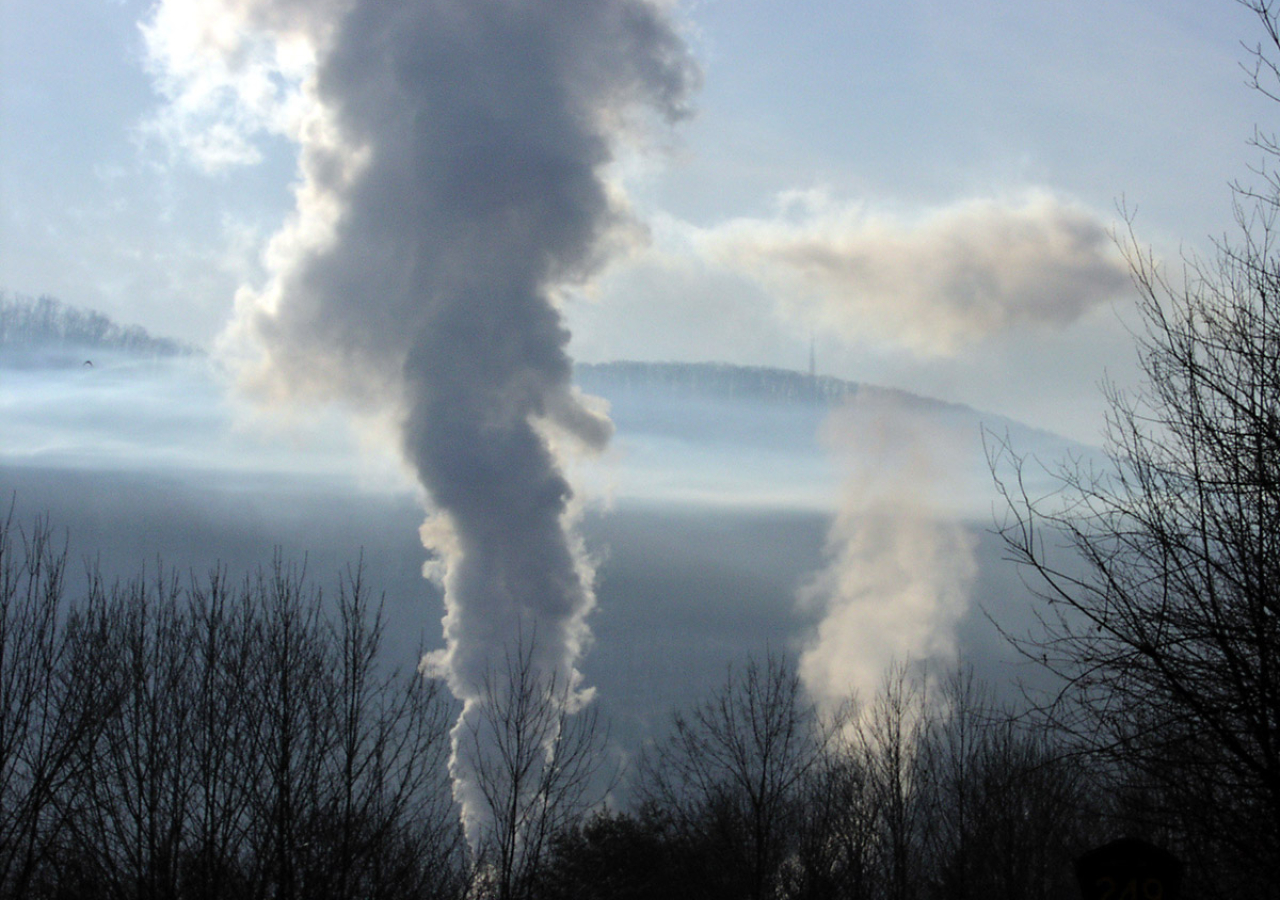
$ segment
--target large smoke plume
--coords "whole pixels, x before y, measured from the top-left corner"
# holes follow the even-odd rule
[[[635,235],[621,194],[605,177],[618,145],[653,117],[680,118],[696,72],[666,10],[646,0],[163,0],[144,29],[168,112],[156,121],[208,167],[254,159],[246,134],[260,129],[288,135],[300,148],[295,210],[267,248],[267,285],[241,288],[226,344],[242,355],[249,384],[273,399],[339,399],[396,416],[403,450],[434,506],[422,533],[445,591],[444,648],[427,662],[465,704],[459,735],[480,703],[480,683],[514,639],[536,635],[536,666],[559,684],[576,684],[593,599],[591,571],[567,521],[571,492],[551,445],[558,435],[598,448],[611,427],[572,390],[567,338],[554,298],[560,287],[586,279],[618,244]],[[465,821],[473,835],[478,808],[466,759],[456,758],[454,774]]]

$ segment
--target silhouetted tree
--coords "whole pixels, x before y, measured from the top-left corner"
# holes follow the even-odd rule
[[[624,813],[600,811],[558,833],[552,841],[550,854],[540,875],[535,893],[539,900],[593,900],[602,896],[619,900],[666,900],[673,897],[690,897],[698,861],[686,843],[678,839],[665,812],[649,805],[634,815]]]
[[[1135,338],[1145,381],[1135,392],[1107,388],[1106,470],[1068,463],[1056,472],[1060,491],[1045,499],[1023,487],[1021,459],[1001,486],[1009,504],[1002,532],[1009,555],[1031,571],[1043,599],[1041,629],[1018,644],[1062,679],[1062,693],[1050,711],[1060,728],[1131,787],[1141,784],[1148,813],[1192,842],[1216,847],[1194,868],[1211,869],[1218,888],[1239,876],[1243,890],[1277,895],[1280,863],[1280,264],[1273,241],[1280,188],[1272,179],[1269,191],[1238,193],[1239,236],[1221,243],[1215,261],[1190,261],[1174,283],[1151,255],[1128,247],[1144,328]],[[1257,51],[1259,85],[1278,73],[1269,58],[1280,46],[1272,2],[1248,2],[1263,23],[1269,47]],[[997,466],[1009,456],[1008,447],[996,447]],[[1260,145],[1275,152],[1275,140],[1262,138]]]
[[[916,894],[923,870],[920,846],[924,809],[924,779],[927,772],[920,761],[924,740],[929,728],[931,711],[926,692],[926,680],[905,662],[892,664],[884,674],[880,689],[858,720],[855,740],[866,776],[876,837],[877,861],[882,886],[876,896],[894,900],[903,900]]]
[[[333,607],[279,559],[271,569],[231,590],[221,570],[186,588],[172,575],[108,585],[91,569],[83,597],[66,598],[65,555],[42,523],[25,534],[5,520],[0,528],[0,895],[17,897],[198,898],[264,897],[383,898],[458,897],[465,889],[462,842],[446,769],[451,711],[436,682],[392,671],[380,657],[381,613],[372,608],[358,568],[348,576]]]
[[[501,667],[489,670],[481,686],[480,715],[469,721],[458,751],[468,757],[484,806],[476,863],[476,887],[481,895],[507,900],[532,897],[553,837],[579,823],[586,812],[602,800],[611,784],[600,782],[606,738],[594,706],[583,706],[573,686],[555,672],[538,667],[536,636],[519,639],[507,649]]]
[[[802,811],[791,852],[780,874],[780,895],[793,900],[863,900],[875,896],[881,881],[877,811],[864,746],[858,739],[856,729],[847,726],[833,735],[819,763],[806,776],[800,789],[799,804]]]
[[[643,759],[639,793],[649,802],[670,812],[676,828],[706,855],[703,876],[714,882],[704,887],[709,896],[770,897],[776,890],[782,867],[793,851],[803,813],[801,803],[807,778],[820,767],[839,724],[823,721],[814,706],[805,698],[794,667],[782,657],[769,654],[762,663],[752,658],[740,673],[731,672],[726,683],[713,698],[675,716],[672,733]]]
[[[63,802],[70,788],[83,776],[84,750],[96,742],[116,711],[121,697],[107,670],[111,643],[108,620],[99,604],[89,603],[73,609],[66,600],[66,543],[56,543],[53,530],[44,520],[25,531],[14,524],[12,509],[0,523],[0,895],[21,896],[35,893],[63,863],[59,853],[69,834],[68,812]]]
[[[971,669],[957,668],[943,679],[939,689],[939,707],[923,744],[922,765],[925,771],[923,798],[924,837],[921,856],[927,861],[927,895],[945,899],[1074,900],[1078,895],[1071,860],[1107,838],[1098,828],[1098,799],[1087,765],[1078,757],[1061,753],[1050,733],[995,703],[990,690],[975,680]]]
[[[386,673],[379,661],[383,624],[381,608],[371,609],[360,566],[341,585],[336,621],[329,620],[327,645],[337,652],[328,685],[330,709],[334,710],[336,747],[326,760],[319,828],[311,837],[318,873],[308,897],[359,898],[386,896],[443,896],[460,889],[464,846],[447,772],[449,745],[447,737],[455,709],[441,697],[441,681],[424,679],[416,673]]]

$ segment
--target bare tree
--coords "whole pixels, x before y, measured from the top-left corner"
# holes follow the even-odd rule
[[[506,900],[530,897],[554,836],[576,823],[603,798],[612,783],[602,780],[606,738],[593,705],[580,710],[574,687],[556,673],[538,667],[535,637],[519,640],[506,650],[502,667],[488,672],[481,688],[480,716],[470,719],[459,750],[467,756],[484,802],[484,821],[477,851],[477,881],[480,894]]]
[[[929,893],[954,900],[973,898],[1006,898],[1022,900],[1074,900],[1078,895],[1071,860],[1106,838],[1098,830],[1096,784],[1080,757],[1060,753],[1051,734],[1019,714],[997,705],[989,688],[976,680],[970,668],[956,668],[941,681],[938,708],[923,744],[924,792],[924,829],[922,849]]]
[[[893,900],[903,900],[914,895],[921,876],[920,834],[923,824],[925,791],[922,786],[928,771],[923,767],[921,756],[932,713],[926,691],[927,681],[906,662],[896,662],[885,671],[880,689],[858,722],[856,739],[865,768],[878,840],[879,864],[883,886],[881,896]]]
[[[27,535],[0,521],[0,860],[0,896],[216,899],[230,897],[402,898],[462,896],[463,846],[446,774],[451,710],[436,682],[390,668],[380,654],[381,618],[370,602],[358,568],[350,573],[332,610],[283,562],[232,590],[220,569],[185,589],[177,578],[160,574],[107,586],[91,568],[84,595],[66,599],[65,556],[42,523]]]
[[[183,895],[204,900],[247,895],[247,873],[257,789],[263,761],[252,749],[258,724],[260,698],[257,692],[261,654],[256,607],[247,585],[237,590],[223,569],[216,569],[192,586],[186,606],[190,617],[194,674],[188,683],[195,715],[187,736],[191,765],[191,800],[187,842],[184,848]]]
[[[803,812],[795,836],[795,842],[782,874],[780,895],[795,900],[867,900],[878,895],[880,838],[872,784],[863,747],[857,738],[856,730],[847,726],[834,734],[820,762],[806,776],[800,791],[799,804]]]
[[[1280,273],[1270,247],[1271,227],[1267,220],[1242,250],[1224,251],[1213,277],[1195,269],[1175,291],[1147,256],[1133,258],[1147,330],[1137,341],[1147,387],[1134,395],[1111,389],[1107,429],[1108,473],[1068,464],[1057,472],[1061,492],[1045,501],[1022,489],[1020,461],[1015,479],[1002,485],[1010,513],[1001,530],[1009,555],[1035,574],[1043,600],[1040,630],[1018,644],[1062,679],[1062,694],[1053,711],[1058,723],[1087,749],[1132,769],[1170,799],[1168,814],[1190,808],[1246,859],[1264,859],[1280,870],[1280,582],[1280,310],[1275,299]],[[1055,551],[1050,534],[1060,535],[1074,552],[1070,557]]]
[[[158,573],[153,585],[139,579],[106,590],[96,577],[90,584],[91,607],[101,610],[111,641],[98,654],[106,662],[96,689],[115,691],[121,700],[93,742],[83,742],[75,783],[62,799],[70,824],[75,855],[87,863],[102,893],[131,898],[175,897],[179,892],[180,858],[186,834],[192,792],[189,744],[176,736],[186,736],[194,718],[194,700],[188,681],[193,672],[190,620],[180,606],[181,589],[176,579]]]
[[[282,900],[304,895],[312,845],[306,829],[321,816],[320,800],[326,783],[325,765],[336,744],[334,715],[326,685],[334,660],[323,638],[322,606],[307,590],[302,571],[286,565],[277,557],[270,569],[260,573],[248,589],[256,605],[254,625],[259,649],[250,690],[255,726],[249,734],[251,754],[261,763],[253,793],[254,813],[250,838],[255,868],[252,878]]]
[[[381,610],[372,608],[359,566],[346,574],[332,618],[317,592],[308,589],[301,574],[279,560],[246,589],[255,602],[258,674],[251,684],[250,754],[258,765],[249,838],[254,880],[265,894],[276,897],[357,898],[446,894],[456,886],[462,844],[447,780],[449,710],[437,682],[383,668],[379,659],[382,630]]]
[[[29,537],[18,532],[11,510],[0,526],[0,888],[7,892],[24,892],[45,853],[45,810],[52,804],[55,786],[74,759],[75,745],[55,738],[77,730],[58,727],[50,719],[58,708],[60,656],[67,650],[59,619],[62,612],[65,551],[54,548],[48,528],[40,523]]]
[[[807,778],[819,769],[840,723],[822,720],[813,704],[806,699],[794,667],[782,657],[769,654],[762,662],[750,659],[741,674],[733,672],[714,698],[676,716],[672,733],[642,762],[640,796],[673,812],[679,829],[708,850],[713,875],[732,880],[742,895],[757,898],[771,897],[798,835],[802,812],[800,804]]]
[[[1274,872],[1280,871],[1280,261],[1274,243],[1280,188],[1273,180],[1268,191],[1237,193],[1238,237],[1222,241],[1213,262],[1190,260],[1176,281],[1130,238],[1127,245],[1144,327],[1135,338],[1145,383],[1133,393],[1109,387],[1105,448],[1110,462],[1102,472],[1070,461],[1054,471],[1059,490],[1048,497],[1032,496],[1023,477],[1026,463],[997,441],[992,452],[997,468],[1012,460],[1013,474],[999,481],[1008,506],[1002,532],[1009,556],[1029,570],[1043,602],[1039,631],[1015,637],[1025,652],[1061,678],[1061,695],[1051,709],[1054,719],[1081,747],[1145,790],[1157,823],[1203,837],[1216,849],[1199,862],[1218,873],[1219,887],[1235,876],[1275,893]],[[1273,4],[1248,2],[1264,24],[1270,53],[1280,48]],[[1260,46],[1255,79],[1278,74]]]
[[[15,526],[11,510],[0,523],[0,894],[26,896],[51,873],[56,853],[67,832],[68,818],[62,801],[79,774],[85,748],[94,744],[112,715],[120,697],[104,673],[105,620],[96,606],[71,610],[65,598],[66,544],[56,544],[49,523],[38,520],[27,533]]]
[[[383,623],[381,606],[373,607],[363,580],[363,569],[357,564],[340,585],[336,619],[329,622],[327,643],[336,657],[327,683],[336,739],[321,783],[320,818],[310,832],[315,874],[306,895],[344,900],[381,896],[439,896],[457,892],[462,865],[463,839],[451,795],[447,766],[452,707],[442,696],[441,682],[410,672],[385,671],[379,660]]]

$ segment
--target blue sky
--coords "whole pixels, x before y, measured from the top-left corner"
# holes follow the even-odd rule
[[[1079,309],[1022,315],[1018,304],[1053,303],[1023,296],[1040,258],[999,299],[1000,313],[981,327],[927,336],[883,318],[874,298],[842,307],[846,293],[867,293],[882,281],[851,278],[848,269],[800,270],[795,253],[853,247],[879,261],[895,253],[946,253],[956,232],[972,232],[975,202],[1006,226],[1019,229],[1038,203],[1052,236],[1084,219],[1112,225],[1118,201],[1136,210],[1137,235],[1167,258],[1210,247],[1208,238],[1231,229],[1230,180],[1248,178],[1260,155],[1247,144],[1255,123],[1266,125],[1273,107],[1247,87],[1240,65],[1261,34],[1247,11],[1232,2],[840,2],[705,0],[676,7],[704,75],[693,119],[649,136],[648,152],[628,154],[616,172],[651,239],[567,300],[574,353],[582,358],[714,359],[804,368],[813,338],[821,370],[967,402],[1086,438],[1096,433],[1100,406],[1094,386],[1104,371],[1129,379],[1129,340],[1118,324],[1129,298],[1108,279],[1071,267],[1059,291],[1070,293],[1078,276],[1090,281]],[[235,288],[263,282],[262,250],[290,210],[294,149],[279,135],[250,135],[261,161],[209,171],[161,128],[167,107],[140,26],[152,16],[151,3],[49,0],[2,6],[3,105],[0,111],[0,286],[16,293],[46,293],[188,340],[210,343],[230,318]],[[955,313],[955,306],[932,310],[929,299],[954,288],[956,273],[944,262],[911,293],[883,300],[923,327]],[[989,264],[1002,272],[1010,263],[997,253]]]

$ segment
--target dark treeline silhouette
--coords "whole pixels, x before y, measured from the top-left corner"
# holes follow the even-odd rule
[[[485,730],[458,738],[458,751],[477,754],[490,821],[466,848],[446,771],[455,706],[432,679],[391,669],[380,655],[381,618],[356,566],[335,598],[324,598],[280,559],[252,578],[234,583],[221,571],[185,581],[162,575],[109,585],[91,572],[82,595],[69,596],[65,553],[45,523],[21,528],[9,518],[0,533],[0,896],[39,898],[547,898],[822,898],[860,900],[1078,897],[1071,860],[1121,834],[1151,838],[1188,860],[1188,897],[1226,896],[1221,886],[1269,897],[1271,872],[1242,866],[1219,819],[1157,818],[1161,788],[1137,769],[1085,753],[1042,719],[1002,705],[962,667],[931,678],[905,664],[888,671],[877,694],[837,710],[819,710],[806,697],[793,665],[782,655],[745,660],[716,691],[679,711],[628,772],[630,806],[606,802],[607,735],[592,715],[565,715],[564,686],[535,677],[528,648],[515,648],[493,674]]]
[[[648,751],[638,774],[639,808],[629,813],[602,813],[560,837],[540,897],[567,898],[607,896],[739,898],[1076,898],[1071,859],[1108,832],[1098,798],[1078,763],[1063,760],[990,700],[971,679],[956,673],[930,699],[925,678],[900,665],[887,673],[880,691],[865,704],[825,714],[806,701],[794,669],[780,656],[750,661],[711,698],[674,717],[671,733]]]
[[[42,523],[23,530],[10,521],[0,526],[0,896],[77,898],[431,897],[457,894],[462,844],[446,773],[451,707],[434,683],[416,675],[388,673],[379,657],[381,621],[356,568],[328,605],[280,560],[254,578],[232,585],[220,571],[186,585],[169,575],[108,585],[91,572],[83,597],[68,598],[65,554]]]

